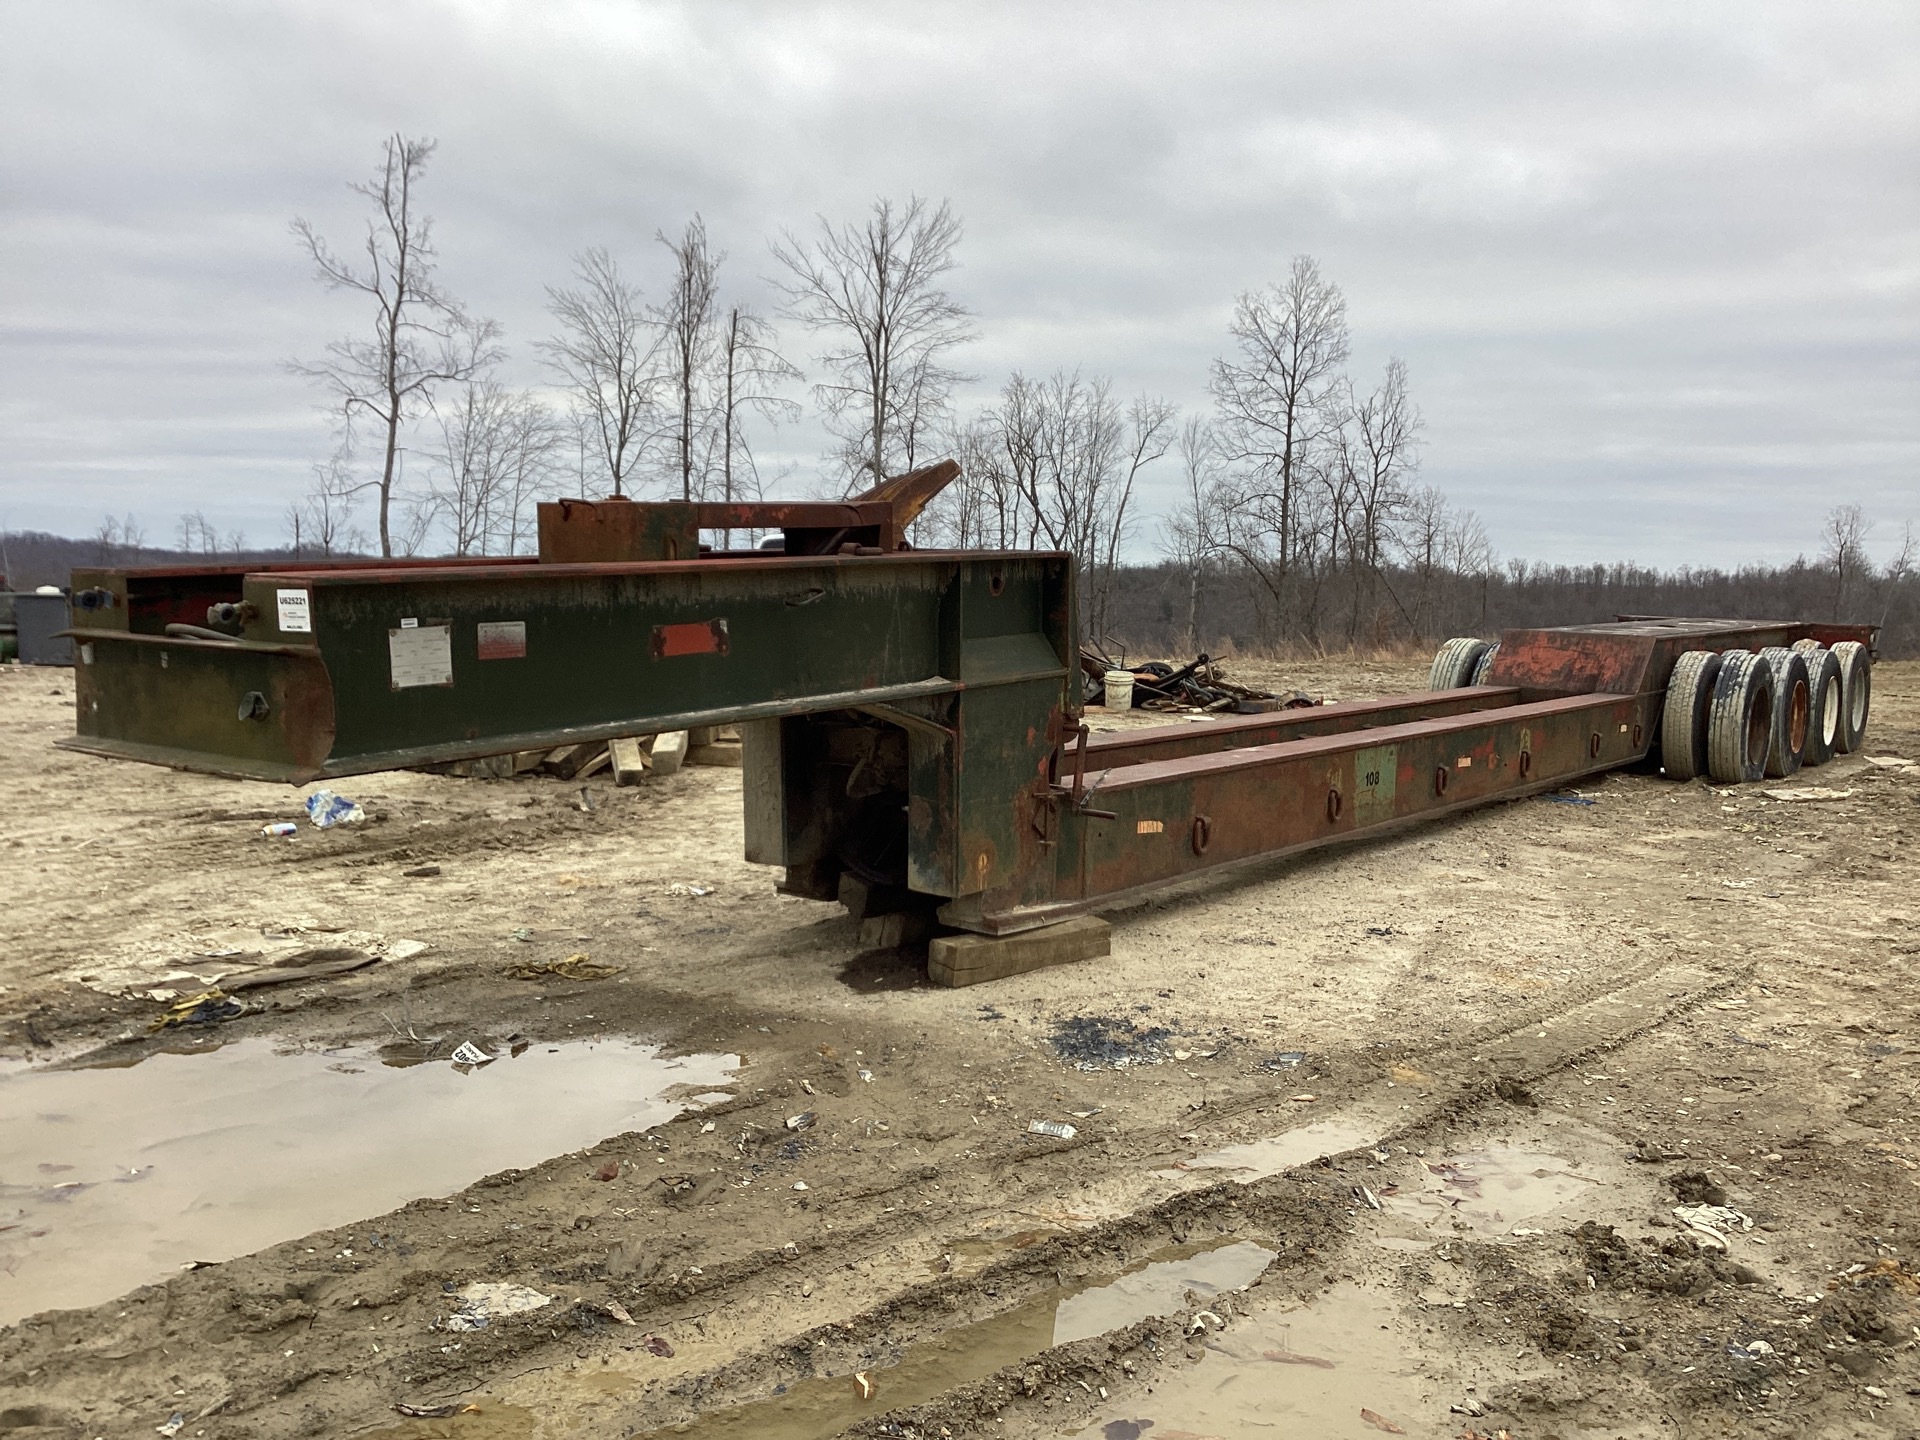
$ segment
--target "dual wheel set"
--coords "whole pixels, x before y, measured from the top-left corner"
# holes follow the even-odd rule
[[[1871,660],[1865,645],[1847,640],[1828,649],[1809,639],[1787,647],[1771,647],[1758,651],[1686,651],[1676,661],[1669,682],[1659,727],[1658,754],[1666,775],[1679,781],[1707,777],[1724,784],[1785,777],[1859,748],[1864,741],[1871,695]],[[1435,657],[1429,682],[1432,690],[1484,684],[1499,646],[1474,638],[1448,640]]]

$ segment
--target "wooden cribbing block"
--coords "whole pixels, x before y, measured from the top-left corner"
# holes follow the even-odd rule
[[[933,930],[934,923],[932,914],[924,909],[871,915],[861,921],[859,943],[867,949],[896,949],[926,941]]]
[[[742,743],[738,739],[728,740],[722,739],[703,744],[690,744],[685,757],[685,764],[742,768],[744,763],[744,751]]]
[[[655,773],[662,776],[677,773],[687,753],[687,731],[665,733],[657,736],[652,747],[651,756]]]
[[[609,747],[614,778],[617,786],[629,786],[639,784],[645,777],[648,760],[638,737],[621,737],[610,742]]]
[[[959,935],[934,938],[929,947],[928,972],[934,982],[955,988],[1110,954],[1111,926],[1098,917],[1081,917],[1045,927],[1006,936]]]

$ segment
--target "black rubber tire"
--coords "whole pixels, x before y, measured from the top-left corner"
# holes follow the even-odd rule
[[[1449,639],[1437,653],[1431,667],[1429,689],[1444,690],[1463,687],[1469,684],[1476,665],[1484,653],[1492,647],[1489,642],[1469,637]]]
[[[1816,647],[1803,652],[1809,671],[1809,725],[1801,763],[1806,767],[1823,765],[1835,755],[1841,727],[1842,693],[1839,661],[1829,650]]]
[[[1660,761],[1667,776],[1678,781],[1688,781],[1708,775],[1708,721],[1715,685],[1724,658],[1717,652],[1692,650],[1679,656],[1671,674],[1661,718]]]
[[[1480,686],[1488,684],[1488,675],[1500,648],[1499,643],[1494,643],[1478,659],[1472,671],[1468,682],[1469,686]]]
[[[1832,653],[1840,666],[1842,703],[1839,744],[1835,747],[1838,753],[1856,753],[1864,743],[1871,699],[1871,659],[1866,647],[1858,642],[1845,641],[1832,646]]]
[[[1766,776],[1785,779],[1799,772],[1810,722],[1810,709],[1806,661],[1803,654],[1788,647],[1768,647],[1761,652],[1771,668],[1773,677],[1773,730],[1767,755]]]
[[[1772,735],[1772,671],[1767,661],[1756,652],[1726,651],[1715,684],[1708,726],[1709,771],[1714,779],[1726,784],[1755,782],[1763,778]]]
[[[1817,640],[1809,639],[1795,641],[1790,648],[1796,651],[1811,655],[1813,652],[1824,648]]]

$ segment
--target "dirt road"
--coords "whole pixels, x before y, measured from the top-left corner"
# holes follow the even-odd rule
[[[740,860],[739,772],[698,767],[636,788],[392,774],[345,785],[367,823],[264,840],[262,824],[300,816],[298,793],[52,751],[72,722],[70,676],[1,668],[0,1206],[0,1430],[19,1436],[602,1436],[681,1426],[711,1436],[1425,1436],[1911,1435],[1919,1432],[1920,1058],[1920,663],[1879,666],[1868,750],[1776,788],[1824,787],[1834,798],[1790,801],[1634,773],[1333,854],[1263,865],[1116,913],[1112,958],[968,990],[929,988],[917,954],[865,951],[839,909],[772,894],[773,873]],[[1242,674],[1343,699],[1420,687],[1425,667],[1326,663]],[[236,1017],[149,1033],[157,1018],[217,985],[247,1007]]]

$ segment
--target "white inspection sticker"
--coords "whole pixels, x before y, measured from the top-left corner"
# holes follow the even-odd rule
[[[306,589],[278,589],[276,593],[278,629],[284,633],[310,633],[312,629],[311,620],[310,595]]]
[[[413,628],[394,628],[389,630],[391,685],[394,690],[428,686],[451,686],[453,682],[451,652],[451,627],[447,625],[421,625]]]

